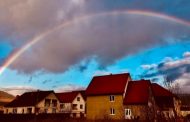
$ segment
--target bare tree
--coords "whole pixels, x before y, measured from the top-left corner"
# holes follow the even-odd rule
[[[163,85],[170,91],[175,94],[180,94],[181,92],[180,84],[176,81],[175,83],[173,80],[172,80],[167,76],[165,76],[163,81]]]

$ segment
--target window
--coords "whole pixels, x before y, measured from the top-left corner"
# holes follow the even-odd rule
[[[77,101],[80,101],[80,97],[77,97]]]
[[[72,108],[73,110],[77,110],[77,104],[72,104]]]
[[[131,109],[125,109],[125,114],[131,116]]]
[[[116,109],[112,108],[110,110],[110,115],[115,115],[115,110]]]
[[[17,113],[17,109],[15,108],[13,108],[13,114],[16,114]]]
[[[115,110],[116,109],[112,108],[110,110],[110,115],[115,115]]]
[[[115,100],[115,96],[114,95],[110,95],[109,98],[111,102],[114,102]]]
[[[81,103],[80,108],[81,109],[83,109],[83,105]]]
[[[57,107],[57,100],[52,100],[52,107]]]
[[[45,107],[50,107],[50,99],[45,99]]]
[[[65,104],[60,104],[60,108],[63,109],[65,108]]]

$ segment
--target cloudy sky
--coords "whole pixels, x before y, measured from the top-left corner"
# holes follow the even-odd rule
[[[58,92],[63,91],[79,89],[84,89],[89,83],[93,76],[114,73],[121,73],[130,72],[133,79],[149,79],[162,85],[163,77],[167,77],[175,83],[179,83],[181,88],[186,92],[190,92],[190,15],[190,0],[161,0],[157,1],[147,0],[60,0],[0,0],[0,89],[16,95],[24,92],[38,89],[47,90],[53,89]]]

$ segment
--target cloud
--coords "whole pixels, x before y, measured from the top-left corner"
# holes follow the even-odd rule
[[[190,92],[188,89],[190,86],[189,81],[190,83],[190,57],[188,57],[189,52],[184,52],[183,57],[180,59],[175,59],[169,58],[173,60],[163,60],[165,61],[160,63],[153,69],[148,69],[143,77],[150,78],[158,77],[159,76],[166,77],[174,83],[178,82],[181,86],[183,91],[188,92],[186,91]],[[151,64],[150,65],[151,67]]]
[[[87,89],[85,87],[73,84],[67,84],[61,87],[56,88],[55,91],[56,92],[67,92],[71,91],[82,90]]]
[[[144,64],[146,65],[141,65],[142,68],[146,70],[151,69],[153,69],[157,67],[157,65],[156,64],[152,64],[148,65],[150,64]]]
[[[11,94],[15,96],[18,95],[20,95],[26,92],[36,91],[37,89],[30,86],[9,86],[11,87],[7,87],[1,88],[2,90]]]
[[[171,21],[161,19],[154,17],[149,17],[141,15],[132,15],[122,14],[115,16],[111,15],[99,16],[95,16],[85,20],[73,22],[70,26],[57,30],[45,37],[38,43],[18,58],[10,67],[11,68],[23,73],[33,73],[40,70],[48,72],[58,73],[66,71],[69,67],[78,63],[82,60],[96,56],[101,66],[107,66],[115,62],[116,60],[128,55],[133,54],[147,48],[161,44],[169,43],[166,38],[173,38],[179,40],[184,37],[189,36],[190,32],[190,28]],[[1,25],[0,34],[5,38],[7,38],[16,49],[21,46],[29,40],[39,34],[64,22],[89,14],[96,13],[102,4],[102,1],[96,1],[93,8],[91,5],[95,2],[90,2],[85,0],[24,0],[14,0],[14,2],[11,0],[0,0],[1,6],[0,27]],[[98,12],[111,11],[106,8]],[[84,70],[86,66],[81,66],[80,69]]]
[[[185,57],[190,57],[190,52],[186,52],[182,55]]]
[[[0,31],[0,35],[6,39],[11,41],[14,46],[18,46],[21,45],[28,40],[51,27],[52,27],[59,23],[78,15],[79,12],[83,10],[82,5],[85,4],[83,0],[39,0],[6,0],[0,0],[0,12],[1,10],[0,23],[1,28]]]
[[[107,75],[111,74],[111,72],[99,70],[95,72],[93,76],[96,76]]]
[[[39,42],[29,50],[22,55],[12,64],[11,68],[16,69],[22,72],[27,73],[31,73],[40,70],[57,73],[66,71],[69,67],[78,63],[82,60],[94,57],[95,55],[102,66],[106,66],[113,63],[118,59],[128,55],[136,53],[146,48],[151,47],[155,45],[168,43],[165,38],[171,37],[180,39],[182,34],[189,34],[190,28],[185,27],[181,25],[168,21],[164,21],[157,18],[138,15],[121,14],[116,16],[111,15],[101,16],[95,16],[85,20],[76,22],[71,25],[59,30],[58,30],[43,38],[43,40]],[[139,19],[141,21],[139,24]]]

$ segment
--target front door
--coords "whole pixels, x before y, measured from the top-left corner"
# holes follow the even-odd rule
[[[125,119],[131,119],[132,113],[131,114],[131,109],[125,109]]]

